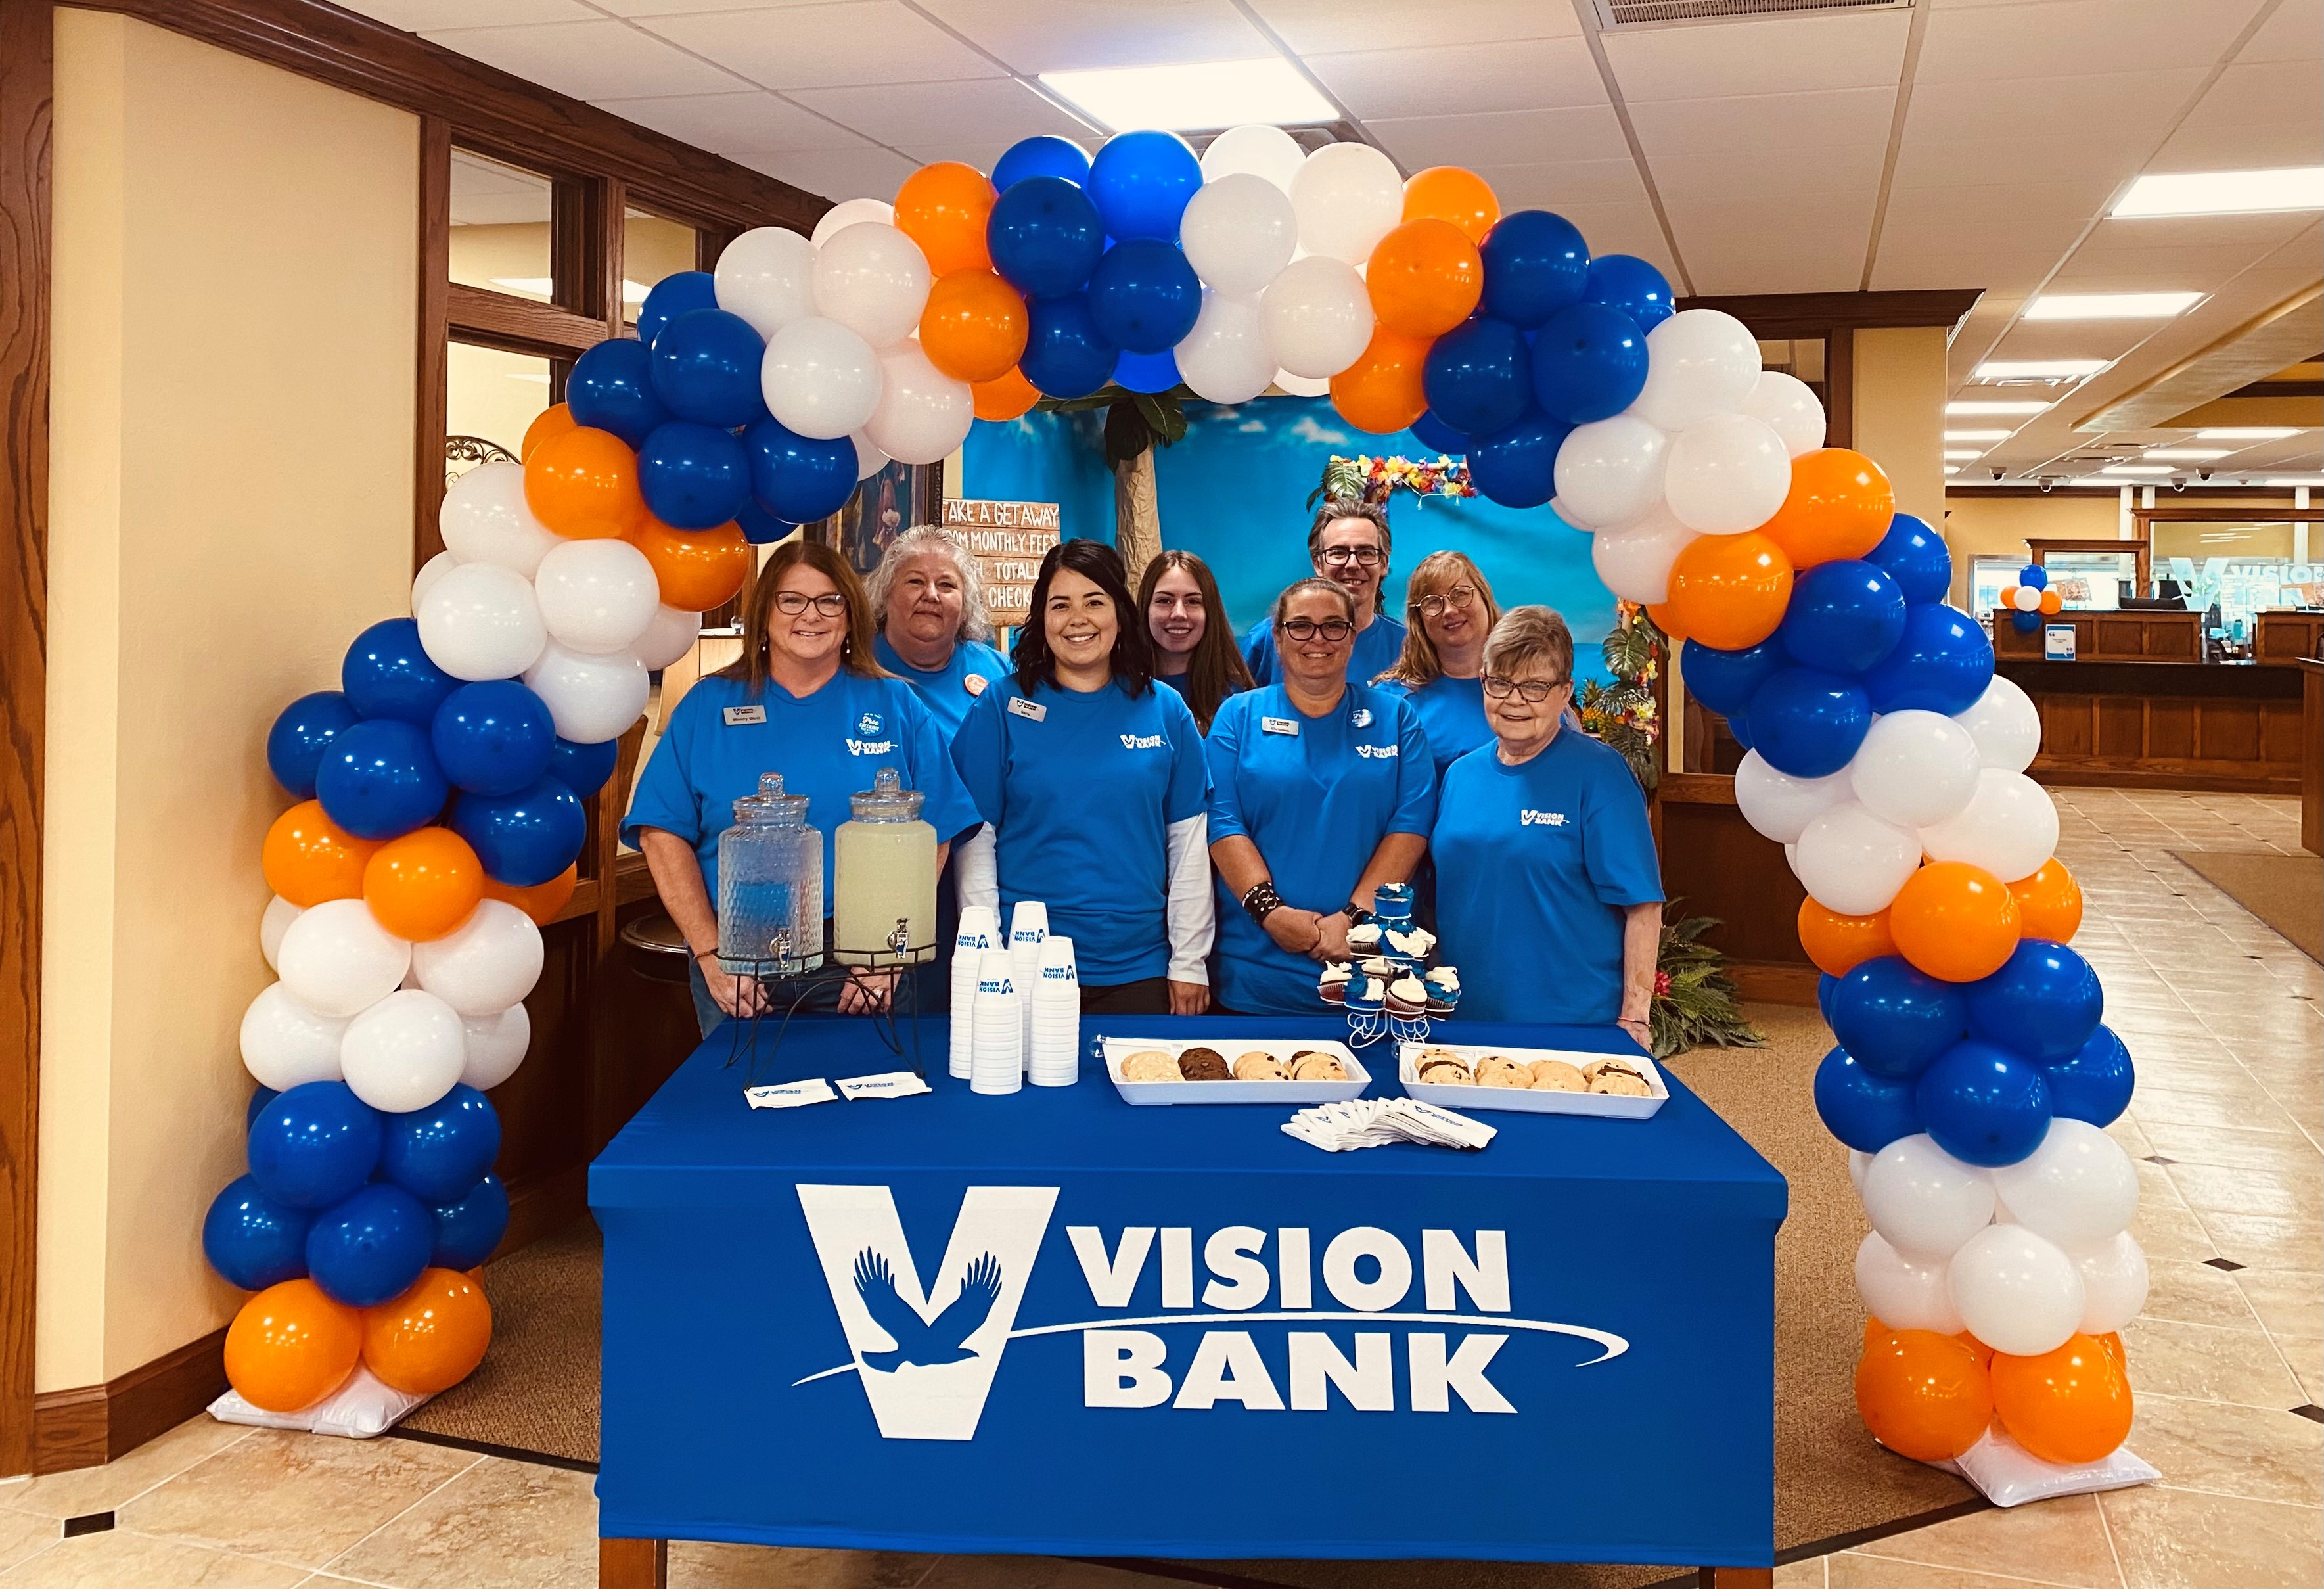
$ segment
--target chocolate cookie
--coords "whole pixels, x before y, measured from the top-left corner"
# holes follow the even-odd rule
[[[1336,1057],[1317,1051],[1303,1051],[1294,1057],[1290,1078],[1296,1081],[1340,1081],[1347,1079],[1343,1066]]]
[[[1284,1063],[1265,1051],[1255,1050],[1240,1055],[1233,1063],[1232,1072],[1235,1079],[1245,1081],[1281,1080],[1287,1078]]]
[[[1178,1069],[1183,1079],[1193,1081],[1220,1081],[1231,1079],[1228,1065],[1223,1056],[1214,1049],[1198,1045],[1183,1050],[1178,1057]]]
[[[1636,1067],[1620,1058],[1610,1058],[1594,1062],[1584,1067],[1582,1074],[1587,1078],[1590,1091],[1596,1094],[1639,1097],[1652,1097],[1652,1088],[1643,1074]]]

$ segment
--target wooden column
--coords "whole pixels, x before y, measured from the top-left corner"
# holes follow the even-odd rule
[[[2311,854],[2324,854],[2324,661],[2302,658],[2298,664],[2302,676],[2301,754],[2301,845]]]

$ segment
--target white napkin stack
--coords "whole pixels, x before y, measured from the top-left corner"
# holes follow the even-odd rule
[[[1045,902],[1020,900],[1011,912],[1007,947],[1011,959],[1013,978],[1020,993],[1026,995],[1023,1002],[1023,1052],[1028,1070],[1032,1046],[1032,1007],[1029,994],[1038,981],[1041,947],[1049,933]]]
[[[950,1047],[949,1073],[954,1078],[966,1080],[972,1077],[973,1032],[972,1010],[978,988],[980,965],[985,952],[1002,948],[997,911],[990,907],[972,906],[962,909],[950,970]]]
[[[1314,1106],[1296,1113],[1281,1128],[1286,1133],[1328,1151],[1351,1150],[1402,1142],[1472,1150],[1482,1149],[1498,1131],[1467,1115],[1404,1096],[1379,1099],[1358,1099]]]
[[[986,1095],[1003,1095],[1016,1092],[1023,1086],[1025,1001],[1017,989],[1009,952],[997,948],[984,952],[981,957],[978,985],[970,1018],[973,1030],[972,1092]]]
[[[1030,1081],[1037,1086],[1074,1086],[1079,1077],[1079,988],[1073,941],[1065,937],[1047,937],[1039,948],[1038,973],[1028,1002],[1032,1033],[1028,1066]]]

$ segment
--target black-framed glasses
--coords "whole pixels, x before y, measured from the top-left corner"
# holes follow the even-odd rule
[[[1381,566],[1385,560],[1385,553],[1376,547],[1334,547],[1323,550],[1321,559],[1326,566],[1345,567],[1351,564],[1368,568]]]
[[[1556,691],[1568,687],[1568,681],[1553,682],[1540,679],[1517,680],[1493,675],[1485,675],[1481,681],[1483,695],[1496,700],[1508,699],[1513,693],[1528,704],[1537,705],[1545,701]]]
[[[1328,643],[1338,643],[1347,640],[1355,631],[1351,622],[1342,619],[1318,621],[1302,617],[1286,619],[1282,626],[1283,633],[1294,641],[1305,642],[1320,637]]]
[[[811,597],[802,593],[792,591],[780,591],[774,596],[773,602],[777,610],[787,615],[797,616],[806,612],[811,605],[820,615],[830,618],[841,617],[848,612],[845,596],[836,592],[827,593]]]
[[[1425,617],[1439,617],[1448,610],[1465,610],[1471,606],[1478,593],[1474,586],[1463,582],[1441,594],[1420,597],[1416,605]]]

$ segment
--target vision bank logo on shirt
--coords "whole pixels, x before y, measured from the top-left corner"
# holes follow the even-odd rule
[[[1144,735],[1123,734],[1119,736],[1123,748],[1130,750],[1160,748],[1165,743],[1165,736],[1161,734]]]
[[[1566,813],[1520,808],[1520,827],[1541,826],[1561,827],[1568,826],[1568,817]]]
[[[1078,1333],[1084,1408],[1210,1411],[1228,1403],[1253,1410],[1330,1411],[1334,1399],[1362,1412],[1450,1412],[1454,1400],[1471,1413],[1519,1414],[1488,1372],[1511,1336],[1571,1338],[1596,1347],[1576,1368],[1609,1362],[1629,1350],[1625,1337],[1589,1326],[1512,1316],[1507,1231],[1420,1230],[1417,1270],[1407,1238],[1372,1225],[1321,1233],[1305,1227],[1120,1225],[1068,1224],[1065,1232],[1089,1295],[1090,1318],[1019,1327],[1017,1315],[1061,1192],[1057,1187],[967,1187],[936,1274],[923,1286],[888,1186],[796,1186],[822,1274],[850,1350],[851,1361],[794,1381],[794,1387],[852,1373],[858,1378],[883,1439],[972,1440],[1009,1341]],[[1157,1270],[1162,1314],[1130,1316],[1134,1298],[1149,1265]],[[1205,1281],[1196,1295],[1197,1235]],[[1417,1279],[1423,1307],[1406,1307]],[[1318,1273],[1330,1305],[1317,1307]]]
[[[1353,747],[1360,759],[1391,759],[1398,756],[1401,745],[1395,744],[1379,745],[1359,744]]]

